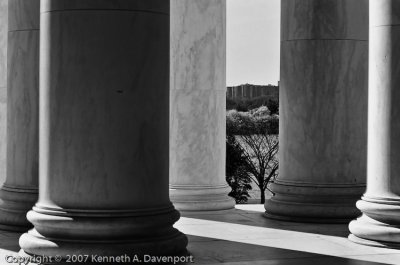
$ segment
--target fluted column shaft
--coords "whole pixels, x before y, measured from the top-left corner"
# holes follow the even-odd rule
[[[7,175],[6,180],[0,191],[0,229],[27,231],[31,225],[26,218],[26,214],[32,207],[37,200],[38,188],[38,141],[39,83],[39,18],[40,0],[11,0],[8,4],[8,49],[7,53],[8,69],[7,115]]]
[[[228,209],[234,207],[234,200],[227,195],[230,190],[225,179],[225,140],[226,70],[226,0],[171,0],[171,85],[170,100],[171,104],[170,147],[170,196],[173,203],[178,209],[187,211],[204,210],[219,210]]]
[[[28,219],[35,227],[20,238],[20,245],[25,253],[48,256],[81,254],[86,255],[113,255],[135,254],[164,255],[175,254],[185,251],[187,238],[171,226],[180,218],[170,201],[168,192],[169,86],[169,1],[162,0],[110,1],[76,0],[41,0],[40,69],[40,180],[39,199],[33,210],[28,213]]]
[[[271,187],[275,194],[265,205],[267,216],[278,219],[317,222],[346,222],[359,214],[355,206],[356,199],[364,192],[366,169],[367,90],[368,0],[282,0],[281,33],[280,121],[279,177]]]
[[[369,80],[368,142],[367,191],[357,203],[357,207],[362,211],[363,215],[355,221],[351,222],[349,227],[352,234],[349,238],[355,242],[370,245],[400,248],[400,135],[400,95],[399,91],[400,83],[400,1],[388,0],[375,0],[370,2],[370,17]]]

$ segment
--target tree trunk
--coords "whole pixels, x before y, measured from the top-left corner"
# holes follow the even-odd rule
[[[265,190],[264,190],[260,188],[261,194],[261,200],[260,204],[264,204],[265,202]]]

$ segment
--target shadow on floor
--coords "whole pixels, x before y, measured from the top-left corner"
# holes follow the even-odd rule
[[[236,224],[279,229],[300,232],[317,234],[330,236],[345,237],[349,236],[348,224],[328,224],[306,223],[302,223],[283,221],[270,219],[265,217],[263,211],[255,211],[247,210],[234,209],[223,211],[191,212],[181,212],[181,216],[184,217],[200,219],[211,221],[216,221]]]
[[[189,241],[188,250],[194,257],[194,263],[179,263],[182,264],[202,264],[215,265],[219,264],[232,265],[321,265],[382,265],[386,263],[371,262],[331,256],[291,250],[279,248],[256,245],[205,237],[193,236],[188,235]],[[15,253],[19,252],[18,240],[21,233],[13,233],[0,231],[0,253],[1,259],[0,264],[4,264],[4,255]]]
[[[205,264],[212,265],[216,264],[247,265],[321,265],[382,265],[387,263],[381,263],[358,260],[347,258],[342,258],[331,256],[310,253],[256,245],[242,243],[223,240],[218,240],[211,238],[192,236],[188,236],[189,240],[188,250],[194,257],[194,264]]]

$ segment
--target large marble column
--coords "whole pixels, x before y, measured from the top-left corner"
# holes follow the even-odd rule
[[[0,0],[0,184],[4,183],[6,176],[6,121],[7,117],[6,113],[7,103],[7,58],[8,26],[8,0]]]
[[[225,180],[225,133],[226,77],[226,0],[171,0],[171,61],[170,100],[171,104],[170,145],[170,197],[175,206],[180,210],[188,211],[205,210],[220,210],[233,208],[234,200],[228,196],[230,189]]]
[[[346,222],[360,214],[354,204],[365,189],[367,131],[367,92],[368,0],[282,0],[281,34],[280,124],[279,178],[271,187],[275,194],[265,205],[267,217],[286,220],[313,222]]]
[[[37,200],[38,194],[38,132],[39,68],[39,18],[40,0],[11,0],[8,4],[8,75],[7,108],[7,161],[6,180],[0,191],[0,229],[26,231],[32,226],[26,218],[26,213],[30,210]]]
[[[349,236],[350,240],[363,244],[379,246],[400,248],[400,123],[400,92],[399,88],[400,84],[400,1],[376,0],[370,2],[370,17],[369,80],[368,142],[367,191],[357,203],[357,207],[364,213],[360,218],[350,223],[349,227],[352,234]]]
[[[39,200],[28,214],[28,219],[35,228],[20,237],[20,245],[23,251],[28,254],[65,257],[72,254],[113,256],[128,254],[168,255],[184,252],[187,244],[187,237],[172,227],[179,218],[179,214],[170,202],[168,186],[169,126],[169,0],[124,0],[104,1],[82,0],[41,0],[40,67],[40,139]]]

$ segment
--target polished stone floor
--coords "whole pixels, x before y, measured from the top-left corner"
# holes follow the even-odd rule
[[[355,244],[347,240],[348,231],[347,225],[329,224],[310,224],[276,221],[267,219],[262,216],[263,210],[263,205],[238,205],[235,210],[219,212],[183,213],[181,219],[175,226],[188,235],[190,240],[188,248],[190,252],[194,257],[194,264],[263,265],[359,265],[400,264],[400,250],[396,250],[363,246]],[[0,264],[10,264],[5,261],[6,255],[17,255],[19,250],[18,243],[19,234],[0,231]]]

